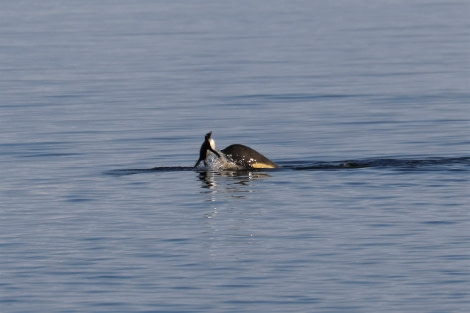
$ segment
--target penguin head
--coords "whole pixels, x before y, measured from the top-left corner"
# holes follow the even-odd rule
[[[205,147],[209,150],[215,150],[216,148],[215,140],[212,137],[211,139],[212,131],[211,131],[205,135],[205,142],[209,145]]]

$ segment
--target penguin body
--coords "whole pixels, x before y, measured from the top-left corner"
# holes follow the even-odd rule
[[[215,142],[211,137],[212,131],[205,135],[205,139],[200,149],[200,155],[198,160],[194,166],[195,167],[197,167],[202,160],[207,167],[207,158],[211,153],[211,152],[215,154],[220,158],[220,154],[214,149],[216,149]]]

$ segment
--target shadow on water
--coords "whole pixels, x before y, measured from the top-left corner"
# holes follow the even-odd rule
[[[340,170],[370,168],[383,168],[395,170],[414,171],[439,171],[443,170],[450,171],[468,171],[470,166],[470,157],[459,157],[455,158],[443,157],[434,157],[430,158],[418,159],[405,158],[401,159],[383,158],[356,160],[333,161],[329,162],[321,161],[295,161],[277,162],[283,167],[276,169],[260,169],[240,170],[236,171],[232,170],[212,170],[205,168],[194,168],[189,166],[157,167],[146,169],[119,169],[106,171],[105,174],[115,176],[120,176],[149,173],[179,171],[191,171],[198,172],[201,178],[207,177],[207,173],[213,172],[217,172],[224,176],[232,176],[241,177],[253,174],[268,176],[267,172],[291,170]]]

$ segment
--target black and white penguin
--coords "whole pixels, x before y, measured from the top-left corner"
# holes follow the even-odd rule
[[[201,146],[199,159],[194,167],[197,167],[202,160],[206,166],[207,164],[206,160],[210,153],[212,152],[218,156],[225,164],[227,168],[244,169],[258,169],[279,168],[280,166],[252,148],[241,144],[234,144],[227,147],[221,151],[225,158],[222,158],[220,154],[216,151],[215,142],[211,137],[212,132],[208,132],[205,137],[205,140]]]
[[[212,131],[211,131],[205,135],[205,139],[200,149],[200,154],[199,158],[194,167],[197,167],[202,160],[207,167],[207,159],[211,152],[215,154],[220,158],[221,157],[219,153],[214,149],[216,149],[215,142],[211,137]]]

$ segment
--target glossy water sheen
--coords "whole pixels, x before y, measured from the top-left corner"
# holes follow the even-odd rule
[[[0,174],[0,312],[470,312],[469,113],[469,4],[465,1],[110,1],[3,1],[0,11]],[[233,143],[248,144],[285,168],[248,172],[193,171],[190,167],[196,162],[204,134],[211,130],[220,150]]]

